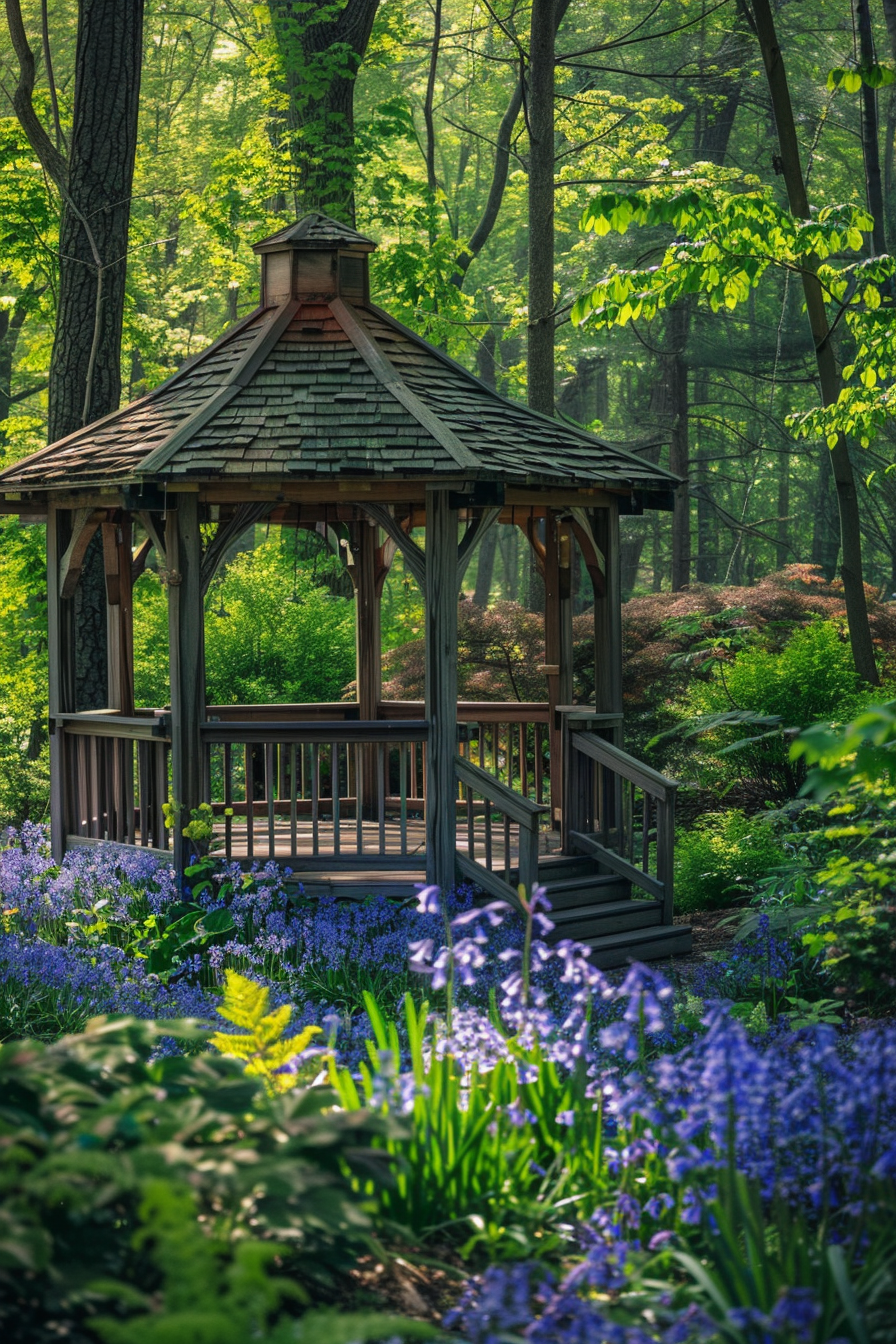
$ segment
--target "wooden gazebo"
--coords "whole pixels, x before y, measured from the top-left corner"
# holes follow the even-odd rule
[[[512,896],[517,882],[547,881],[559,934],[591,942],[602,965],[688,950],[691,933],[671,923],[675,784],[622,751],[619,514],[669,505],[676,477],[598,438],[504,398],[370,302],[368,270],[372,240],[315,213],[256,245],[261,261],[261,306],[153,392],[0,473],[4,511],[47,520],[52,844],[57,858],[72,845],[108,842],[167,851],[181,870],[192,852],[183,830],[193,808],[210,803],[222,852],[247,864],[272,858],[291,867],[311,891],[341,883],[396,892],[423,876],[446,887],[463,877],[490,894]],[[357,700],[331,705],[207,706],[204,671],[204,596],[224,556],[240,535],[263,519],[301,528],[346,524],[357,607]],[[536,554],[545,582],[545,698],[534,704],[457,703],[457,609],[461,578],[485,531],[499,521],[522,527]],[[378,595],[396,548],[425,595],[426,702],[388,702],[382,696]],[[131,587],[153,548],[169,602],[170,705],[134,709]],[[572,705],[571,555],[577,545],[591,577],[595,603],[595,704]],[[79,576],[101,556],[106,588],[105,630],[79,596]],[[107,684],[92,689],[80,670],[105,633]],[[178,819],[166,826],[166,802]]]

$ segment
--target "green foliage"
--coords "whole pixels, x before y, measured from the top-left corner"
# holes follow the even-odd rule
[[[802,734],[792,747],[792,754],[812,767],[803,790],[822,801],[821,823],[803,836],[806,854],[797,871],[810,863],[816,888],[813,901],[805,910],[803,942],[810,955],[819,957],[842,998],[874,1004],[893,993],[893,957],[896,952],[896,756],[896,716],[893,703],[871,707],[844,728],[818,723]]]
[[[806,1333],[791,1332],[784,1322],[774,1339],[802,1339],[808,1344],[826,1344],[836,1338],[859,1344],[885,1343],[890,1315],[896,1306],[892,1265],[896,1250],[896,1234],[885,1210],[869,1199],[861,1228],[844,1244],[828,1244],[824,1229],[813,1229],[781,1200],[767,1211],[757,1186],[735,1171],[720,1172],[718,1195],[704,1205],[704,1254],[677,1248],[667,1257],[687,1278],[686,1294],[719,1324],[720,1337],[734,1344],[752,1344],[759,1339],[771,1338],[750,1319],[750,1314],[774,1321],[775,1309],[786,1292],[810,1289],[820,1309],[817,1319],[811,1322]],[[860,1250],[867,1235],[867,1252]]]
[[[235,1061],[210,1052],[148,1060],[167,1031],[201,1043],[207,1034],[194,1024],[95,1019],[84,1033],[47,1046],[19,1041],[0,1046],[0,1332],[15,1326],[30,1341],[50,1340],[63,1322],[70,1333],[98,1309],[108,1315],[103,1338],[164,1341],[248,1339],[276,1313],[277,1303],[310,1299],[331,1271],[354,1264],[371,1226],[352,1185],[365,1172],[387,1182],[386,1161],[369,1148],[372,1138],[397,1126],[367,1112],[351,1115],[332,1109],[336,1096],[325,1087],[272,1096]],[[266,1276],[275,1254],[288,1256],[290,1276],[302,1289]],[[214,1316],[223,1303],[243,1329],[229,1334]]]
[[[781,648],[754,645],[714,662],[709,680],[694,680],[676,710],[679,720],[677,736],[699,741],[698,748],[676,764],[693,770],[702,784],[722,795],[732,787],[732,771],[740,773],[741,785],[753,799],[785,801],[795,795],[804,772],[789,754],[789,739],[794,731],[824,717],[843,719],[855,711],[866,697],[860,691],[849,647],[838,622],[817,620],[794,632]],[[744,736],[744,726],[753,725],[762,731]]]
[[[0,519],[0,825],[8,825],[28,816],[39,820],[47,805],[49,783],[46,687],[47,672],[45,546],[44,527],[20,525],[16,519]]]
[[[376,1192],[370,1183],[363,1189],[377,1197],[384,1218],[424,1239],[448,1236],[463,1243],[463,1255],[484,1254],[492,1259],[551,1256],[563,1241],[561,1226],[573,1209],[586,1218],[618,1189],[634,1189],[635,1170],[613,1176],[604,1157],[603,1107],[586,1098],[587,1077],[583,1066],[569,1074],[545,1058],[540,1045],[508,1037],[506,1058],[483,1070],[475,1062],[466,1070],[433,1039],[427,1003],[418,1008],[409,994],[405,997],[403,1027],[415,1086],[407,1133],[376,1140],[396,1163],[394,1185]],[[387,1114],[396,1100],[396,1079],[402,1065],[398,1022],[386,1019],[370,995],[364,997],[374,1036],[358,1077],[330,1062],[330,1079],[347,1113],[357,1114],[367,1107]],[[660,1162],[650,1157],[638,1171],[639,1196],[670,1187]],[[633,1118],[626,1142],[640,1134],[641,1120]],[[517,1111],[535,1116],[534,1124],[515,1123]],[[621,1123],[614,1142],[622,1142]]]
[[[240,552],[228,565],[221,580],[212,586],[206,599],[206,671],[208,704],[313,702],[339,699],[354,675],[354,603],[333,595],[321,581],[326,565],[316,573],[299,563],[285,545],[270,539],[250,551]],[[156,706],[168,703],[167,607],[165,594],[152,572],[143,576],[135,588],[135,693],[138,704]]]
[[[745,300],[771,265],[797,266],[811,258],[825,259],[843,251],[861,252],[864,247],[863,232],[872,226],[867,212],[851,204],[824,207],[807,221],[797,221],[777,202],[772,188],[735,170],[700,163],[676,173],[673,184],[664,177],[638,190],[605,191],[593,197],[582,214],[582,229],[603,236],[613,231],[622,235],[632,226],[668,226],[678,239],[666,249],[661,265],[635,269],[615,267],[574,306],[571,320],[602,327],[650,317],[689,294],[704,294],[712,310],[732,309]]]
[[[677,913],[685,914],[695,911],[721,908],[734,904],[749,893],[753,884],[781,861],[782,853],[780,842],[770,822],[761,815],[747,818],[741,810],[730,810],[702,816],[692,828],[677,836],[675,856],[675,908]]]
[[[295,1087],[298,1080],[295,1071],[287,1071],[285,1067],[302,1055],[316,1035],[320,1033],[320,1027],[309,1026],[293,1037],[285,1038],[284,1034],[291,1020],[293,1008],[287,1003],[269,1012],[270,990],[228,969],[225,979],[223,1004],[216,1011],[227,1021],[245,1030],[241,1035],[218,1031],[212,1035],[211,1042],[221,1053],[244,1061],[247,1075],[261,1078],[268,1093],[279,1094]]]

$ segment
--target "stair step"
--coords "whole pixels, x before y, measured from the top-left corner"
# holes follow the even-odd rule
[[[571,907],[626,899],[631,893],[631,886],[626,880],[615,875],[599,875],[593,872],[584,875],[557,880],[550,880],[547,884],[547,894],[553,908],[556,912]]]
[[[626,899],[581,906],[571,909],[552,912],[551,917],[555,925],[552,942],[562,938],[571,938],[588,943],[595,938],[601,938],[606,934],[616,934],[645,927],[660,925],[662,918],[662,905],[659,901]]]
[[[591,963],[601,969],[610,969],[625,965],[632,961],[648,961],[688,954],[692,949],[692,929],[685,925],[667,925],[658,927],[581,939],[592,948]]]
[[[552,883],[556,880],[597,873],[597,866],[595,860],[587,856],[577,855],[560,855],[539,858],[538,871],[539,882],[545,884]]]

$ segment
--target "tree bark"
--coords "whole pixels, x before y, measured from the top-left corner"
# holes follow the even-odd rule
[[[554,415],[555,341],[554,293],[554,123],[556,0],[533,0],[531,16],[527,116],[529,134],[528,247],[528,404],[534,409],[550,416]]]
[[[868,209],[874,221],[872,236],[873,255],[879,256],[887,252],[884,203],[879,143],[879,125],[877,91],[863,81],[861,92],[861,131]],[[876,63],[875,50],[869,0],[858,0],[856,7],[860,49],[860,65],[866,70]]]
[[[486,244],[497,221],[502,203],[508,177],[512,134],[524,102],[524,87],[521,79],[516,84],[500,123],[495,143],[495,157],[491,182],[485,206],[475,229],[464,249],[457,257],[455,262],[456,270],[451,282],[461,288],[470,265]],[[571,0],[555,0],[554,30],[555,34],[569,7]]]
[[[379,0],[347,0],[339,15],[333,18],[333,6],[323,0],[272,0],[270,11],[275,38],[283,60],[288,101],[288,149],[293,169],[297,206],[301,211],[318,210],[353,226],[355,222],[354,181],[356,162],[354,128],[354,89],[357,72],[366,52]]]
[[[669,322],[671,346],[668,369],[671,427],[669,469],[683,478],[683,483],[675,488],[672,522],[671,588],[673,592],[681,591],[690,584],[691,548],[690,523],[690,499],[688,479],[690,469],[689,446],[689,382],[685,351],[690,324],[691,306],[689,299],[683,299],[671,309]]]
[[[6,0],[7,23],[20,71],[14,98],[15,111],[32,147],[62,199],[59,246],[60,270],[56,325],[49,384],[49,437],[51,442],[118,408],[121,395],[120,361],[126,274],[126,261],[142,60],[143,0],[80,0],[75,57],[73,121],[67,159],[50,139],[33,106],[35,62],[24,26],[19,0]],[[105,584],[101,541],[95,537],[86,556],[70,628],[75,646],[75,709],[104,708],[109,694]]]
[[[50,370],[49,433],[52,442],[85,424],[118,408],[121,394],[121,351],[128,234],[135,153],[142,54],[143,0],[81,0],[76,49],[74,110],[60,230],[60,285],[55,338]]]
[[[861,526],[853,468],[845,438],[841,435],[829,453],[837,494],[840,523],[841,553],[841,571],[852,652],[857,673],[869,684],[878,685],[879,681],[869,623],[863,577]],[[798,220],[809,220],[810,214],[784,61],[779,47],[769,0],[753,0],[753,15],[767,76],[777,130],[782,169],[791,212]],[[815,266],[810,259],[803,266],[801,272],[805,301],[814,344],[823,404],[827,407],[836,401],[842,385],[830,336],[824,297]]]

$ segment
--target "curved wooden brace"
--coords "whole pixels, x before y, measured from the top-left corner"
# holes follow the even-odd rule
[[[59,589],[61,598],[69,599],[73,597],[79,580],[85,556],[89,545],[104,516],[89,508],[77,509],[74,514],[71,538],[59,564]]]
[[[497,522],[502,511],[502,506],[492,506],[486,508],[467,530],[461,540],[458,549],[458,587],[462,583],[465,573],[479,544],[488,530]]]
[[[377,522],[401,551],[407,566],[421,589],[425,589],[426,562],[425,553],[404,530],[389,511],[387,507],[368,501],[363,503],[356,503],[355,506]]]
[[[217,532],[206,548],[201,561],[201,588],[203,597],[206,595],[213,579],[229,547],[248,529],[268,515],[276,506],[273,502],[265,501],[240,504],[231,518],[219,527]]]

